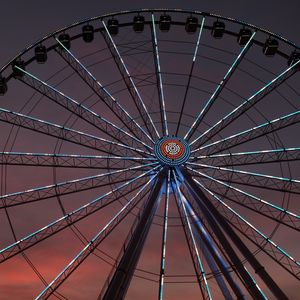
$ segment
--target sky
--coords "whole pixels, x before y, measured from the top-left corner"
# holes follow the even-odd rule
[[[210,12],[238,19],[265,28],[299,44],[299,4],[297,0],[278,1],[232,1],[134,1],[79,1],[63,0],[43,1],[39,4],[34,0],[22,1],[11,0],[3,5],[0,12],[0,25],[2,29],[0,47],[0,66],[4,65],[21,50],[38,39],[60,28],[77,21],[111,12],[142,8],[183,8]],[[43,242],[40,247],[30,249],[27,253],[47,281],[51,280],[83,246],[70,231]],[[0,300],[23,300],[32,299],[43,286],[20,255],[0,266]],[[99,263],[97,256],[93,256],[80,268],[80,272],[72,274],[70,281],[63,286],[63,291],[69,299],[85,299],[97,295],[110,269],[109,264]],[[11,211],[18,237],[48,223],[62,215],[56,203],[55,209],[46,201],[41,204],[32,204],[23,210],[16,208]],[[170,230],[169,259],[170,273],[182,272],[188,274],[194,273],[191,262],[185,259],[179,262],[175,258],[188,256],[188,248],[181,246],[185,243],[184,234],[176,230],[178,225],[174,220],[174,228]],[[20,190],[37,185],[45,185],[53,181],[53,174],[47,168],[39,173],[32,172],[28,174],[20,169],[14,169],[9,173],[11,181],[7,186],[8,191]],[[160,227],[153,227],[146,245],[146,250],[139,263],[139,268],[157,272],[160,240],[161,236]],[[184,295],[190,300],[198,299],[199,289],[195,283],[184,285],[167,285],[166,290],[167,299],[178,300]],[[102,214],[96,213],[89,222],[83,222],[79,228],[90,238],[100,225],[104,225],[110,215],[119,209],[120,205],[115,204]],[[145,300],[153,299],[153,291],[157,286],[136,276],[129,291],[130,299],[141,299],[145,290]],[[20,149],[29,149],[32,144],[41,152],[49,150],[47,138],[38,140],[36,136],[24,134],[24,138],[17,141],[16,146]],[[296,299],[299,283],[293,279],[289,281],[289,277],[283,275],[281,281],[292,300]],[[5,246],[13,240],[11,234],[6,234],[8,230],[8,224],[2,211],[0,216],[1,236],[1,246]],[[104,246],[103,250],[115,257],[118,253],[121,241],[111,238]],[[284,239],[283,234],[279,234],[277,238],[288,244],[289,248],[299,257],[299,244],[296,239]],[[73,199],[67,196],[66,204],[68,211],[86,202],[79,198]],[[36,112],[48,117],[53,112],[54,106],[43,106]],[[59,179],[63,180],[74,179],[74,174],[70,171],[58,173]],[[129,220],[122,228],[118,229],[117,235],[125,236],[130,224]],[[262,220],[256,220],[260,225],[270,232],[272,224],[264,224]],[[75,176],[89,176],[90,172],[80,171]],[[8,126],[1,129],[4,138],[7,134]],[[64,150],[72,153],[75,148],[65,146]],[[92,197],[94,193],[84,192],[85,197]],[[114,72],[108,72],[107,76],[112,80]],[[75,96],[83,94],[87,91],[83,88]],[[177,214],[174,204],[170,213]],[[280,269],[273,268],[272,271],[275,275]],[[266,265],[272,267],[271,261],[266,260]],[[61,111],[53,118],[59,120]],[[206,75],[213,77],[213,70]],[[70,88],[69,82],[63,87]],[[77,126],[78,130],[82,124],[78,122]],[[84,154],[95,154],[88,151]],[[219,294],[216,299],[222,299]],[[162,221],[157,217],[157,222]],[[41,76],[46,75],[41,72]],[[108,116],[113,117],[106,112]]]

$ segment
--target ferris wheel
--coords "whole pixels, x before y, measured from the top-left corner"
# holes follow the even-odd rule
[[[0,273],[4,276],[13,270],[31,277],[31,288],[23,299],[118,299],[287,299],[295,295],[286,286],[300,287],[299,235],[300,225],[300,164],[299,122],[300,118],[299,86],[300,50],[296,44],[274,33],[241,21],[205,12],[174,9],[145,9],[104,15],[75,23],[48,35],[26,48],[0,70],[1,179],[0,214],[1,227]],[[20,283],[10,281],[8,285],[9,300]]]

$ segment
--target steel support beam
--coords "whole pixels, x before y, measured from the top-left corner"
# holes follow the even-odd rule
[[[243,270],[241,274],[248,286],[250,292],[254,299],[265,299],[257,288],[248,272],[244,269],[243,265],[239,266],[240,261],[226,238],[220,229],[219,224],[228,235],[239,250],[243,254],[255,271],[269,288],[276,298],[282,300],[287,300],[288,298],[276,283],[270,276],[253,254],[244,243],[211,202],[206,196],[193,179],[191,174],[184,168],[179,169],[185,178],[185,183],[198,205],[200,206],[206,216],[210,226],[213,226],[215,232],[221,239],[225,250],[232,259],[238,270]]]
[[[128,244],[112,278],[108,285],[108,286],[102,298],[102,293],[99,295],[98,300],[120,300],[125,298],[129,286],[144,245],[145,241],[150,229],[154,216],[159,204],[159,200],[163,184],[164,186],[167,176],[167,170],[163,169],[158,176],[153,187],[147,203],[139,219],[134,231]]]
[[[197,242],[199,243],[204,242],[204,245],[202,245],[202,250],[208,264],[213,272],[217,273],[217,265],[219,269],[220,269],[226,280],[232,289],[238,300],[239,299],[246,299],[242,291],[233,278],[229,272],[229,268],[228,264],[224,261],[208,233],[205,229],[201,221],[201,218],[196,213],[186,198],[185,204],[192,218],[193,222],[193,227],[196,231],[198,233],[197,238],[198,236]],[[225,299],[232,299],[231,295],[222,279],[223,279],[220,274],[216,276],[216,280],[219,285]]]

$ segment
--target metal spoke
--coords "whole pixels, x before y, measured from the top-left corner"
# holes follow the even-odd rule
[[[143,198],[146,194],[142,195],[141,194],[145,189],[154,179],[158,175],[155,175],[140,189],[138,191],[121,209],[89,242],[70,262],[51,282],[35,299],[48,299],[56,290],[80,265],[84,261],[101,243],[113,230],[128,214]]]
[[[210,161],[213,165],[220,166],[235,166],[244,165],[259,164],[280,162],[291,161],[296,161],[300,160],[300,147],[295,147],[293,148],[283,148],[267,150],[250,151],[246,152],[229,153],[225,153],[210,155],[196,156],[198,157],[193,159],[197,160],[201,160]]]
[[[152,40],[154,53],[154,57],[156,70],[157,83],[159,100],[161,116],[162,129],[163,135],[169,135],[168,126],[166,112],[165,101],[164,96],[164,92],[162,80],[162,76],[160,62],[159,52],[158,47],[157,36],[156,31],[154,14],[152,12],[151,16],[152,20],[152,27],[151,25],[152,33]]]
[[[140,144],[146,147],[149,152],[152,148],[137,138],[116,125],[106,119],[79,102],[68,96],[49,84],[43,81],[34,75],[18,67],[14,67],[21,71],[26,75],[19,80],[45,96],[52,101],[63,107],[67,110],[76,115],[91,125],[119,142],[135,147]]]
[[[234,61],[223,78],[221,82],[217,85],[217,87],[209,99],[208,99],[203,108],[196,118],[192,125],[189,129],[184,137],[187,140],[189,140],[198,127],[205,116],[214,102],[220,94],[223,89],[226,85],[232,75],[237,68],[240,63],[245,55],[252,44],[252,41],[256,33],[256,31],[255,31],[250,38],[239,54]]]
[[[300,194],[300,180],[290,178],[275,176],[270,175],[266,174],[250,172],[236,169],[223,167],[209,165],[197,163],[191,163],[187,162],[187,164],[200,167],[200,168],[204,168],[216,170],[215,175],[220,173],[220,177],[224,180],[224,173],[232,173],[232,177],[230,179],[231,183],[235,183],[257,187],[265,189],[275,190],[283,192],[287,192],[291,193]]]
[[[300,231],[300,216],[281,207],[277,205],[271,203],[250,193],[244,191],[239,188],[234,187],[232,184],[228,184],[222,181],[201,172],[188,167],[188,169],[199,175],[228,188],[232,191],[234,195],[238,198],[240,203],[249,206],[253,206],[256,211],[261,211],[267,215],[270,215],[271,218],[279,222],[296,230]]]
[[[213,205],[218,208],[221,209],[223,214],[231,223],[236,222],[238,228],[247,236],[251,236],[255,237],[253,242],[262,249],[267,252],[279,264],[300,280],[300,262],[297,261],[282,248],[275,243],[272,239],[263,233],[259,230],[245,218],[243,217],[210,190],[207,188],[196,179],[193,180],[214,198],[218,203]]]
[[[152,137],[153,137],[152,133],[153,129],[158,139],[160,136],[154,123],[138,90],[135,84],[123,59],[120,54],[118,49],[107,27],[104,21],[102,21],[106,34],[102,34],[114,59],[122,76],[130,94],[131,94],[133,100],[139,112],[139,113],[143,120],[145,125]],[[146,115],[149,122],[150,121],[151,127],[145,118]]]
[[[142,150],[109,140],[68,128],[64,126],[56,124],[29,116],[4,109],[0,107],[0,121],[1,121],[28,129],[50,136],[86,147],[106,153],[110,154],[112,150],[111,149],[112,145],[117,148],[120,154],[128,155],[124,153],[125,149],[133,151],[141,154],[145,153],[152,156],[154,154],[146,152]]]
[[[156,158],[152,157],[138,157],[108,156],[86,155],[64,154],[33,153],[15,152],[0,152],[0,165],[8,165],[31,166],[59,167],[70,168],[81,168],[110,169],[117,169],[129,167],[129,163],[133,164],[136,163],[142,164],[151,161],[156,161]]]
[[[197,142],[197,147],[202,145],[212,138],[222,130],[226,128],[230,124],[239,117],[248,111],[252,107],[262,100],[266,96],[276,89],[280,85],[297,72],[297,65],[300,61],[298,61],[272,80],[267,84],[253,94],[247,99],[238,106],[224,117],[217,122],[203,133],[194,140],[191,145]]]
[[[193,71],[194,67],[198,52],[199,45],[203,30],[204,27],[205,17],[202,18],[201,26],[199,32],[197,41],[195,49],[191,67],[188,79],[187,85],[185,90],[185,94],[183,100],[180,112],[179,121],[178,119],[177,127],[175,135],[177,136],[180,128],[181,122],[182,117],[185,105],[186,102],[189,89],[191,80],[192,79]]]
[[[115,201],[132,192],[133,189],[141,187],[144,183],[138,185],[139,179],[140,179],[148,175],[158,168],[160,167],[158,166],[150,170],[120,185],[106,193],[98,197],[92,201],[67,214],[45,226],[5,248],[0,251],[0,263],[12,257],[25,250],[57,233],[84,218]]]
[[[162,240],[161,259],[160,268],[159,285],[158,300],[163,300],[164,286],[165,273],[166,259],[166,255],[167,237],[168,223],[169,211],[169,207],[170,187],[170,169],[168,172],[168,178],[166,183],[165,202],[164,218],[163,231]]]
[[[62,57],[94,92],[99,98],[110,110],[114,114],[115,114],[118,118],[131,133],[140,139],[143,137],[147,137],[153,144],[154,142],[147,132],[137,123],[129,113],[112,95],[96,78],[75,56],[72,52],[68,49],[56,38],[61,47],[57,49],[57,53]],[[139,132],[140,134],[136,133]]]
[[[1,206],[0,204],[0,209],[7,208],[13,206],[39,201],[47,199],[54,197],[61,196],[74,193],[109,185],[126,181],[129,179],[128,177],[129,172],[137,170],[138,171],[143,171],[144,167],[148,167],[155,166],[157,163],[153,163],[143,166],[137,166],[96,175],[58,183],[54,184],[31,189],[25,191],[17,192],[5,195],[0,196]],[[110,177],[115,176],[113,179]],[[130,175],[133,176],[134,174]]]
[[[195,149],[190,152],[194,153],[201,150],[201,152],[206,154],[206,155],[210,154],[214,154],[248,142],[249,141],[253,140],[266,135],[273,132],[280,130],[289,126],[291,126],[300,122],[300,110],[299,110],[283,116],[261,124],[251,128],[242,131],[230,136],[214,142],[205,145]]]
[[[194,265],[197,276],[203,299],[213,299],[211,293],[207,280],[207,278],[200,255],[196,242],[192,229],[188,214],[187,213],[186,207],[183,201],[183,196],[180,189],[176,176],[174,169],[172,172],[176,187],[176,191],[173,192],[176,198],[176,201],[180,215],[181,219],[188,243],[190,251]],[[175,195],[178,194],[178,197]]]

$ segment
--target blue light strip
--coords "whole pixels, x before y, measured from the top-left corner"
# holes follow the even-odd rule
[[[186,206],[189,213],[194,220],[193,225],[199,229],[203,235],[205,240],[210,244],[214,253],[217,257],[219,262],[224,270],[226,270],[227,276],[230,276],[233,282],[235,282],[233,277],[231,276],[230,267],[221,255],[211,237],[203,225],[203,224],[194,211],[186,197],[183,195],[183,200]],[[202,242],[200,234],[197,240],[202,248],[202,251],[211,270],[214,272],[218,273],[219,270],[211,254],[206,245]],[[233,299],[225,283],[221,274],[215,276],[217,282],[226,300],[233,300]],[[241,295],[243,294],[238,285],[235,287],[239,289]]]
[[[55,291],[58,286],[58,283],[61,278],[65,277],[65,280],[68,276],[67,271],[72,269],[73,265],[75,264],[79,265],[92,251],[94,249],[100,244],[102,235],[106,236],[106,231],[109,227],[111,225],[122,215],[133,202],[140,194],[153,180],[157,175],[156,175],[150,179],[122,208],[93,238],[71,261],[49,284],[35,299],[36,300],[41,299],[46,292],[51,291],[51,295]]]
[[[79,108],[81,108],[85,110],[85,111],[89,113],[103,122],[111,126],[137,142],[142,144],[148,148],[148,149],[152,150],[153,148],[138,139],[132,135],[121,128],[117,126],[103,117],[102,117],[82,104],[78,102],[72,98],[63,93],[47,83],[43,81],[27,71],[24,70],[16,66],[17,67],[15,67],[34,80],[45,86],[54,92],[58,94],[64,98],[68,101],[74,104]],[[66,105],[62,103],[61,105],[65,107],[68,111],[68,104]],[[55,102],[60,104],[62,102],[59,100],[52,100]],[[99,128],[96,124],[95,127]],[[84,118],[83,119],[86,121]]]
[[[86,180],[93,180],[101,177],[110,176],[116,174],[130,171],[135,170],[142,168],[146,166],[153,166],[159,163],[155,162],[143,165],[136,166],[124,169],[121,169],[110,172],[102,173],[97,175],[85,177],[68,181],[62,182],[55,184],[40,187],[23,191],[19,192],[12,193],[0,196],[0,200],[2,200],[8,197],[20,196],[27,193],[41,191],[46,189],[63,187],[62,186],[74,183],[79,183]],[[5,206],[0,206],[1,209]]]
[[[295,151],[300,151],[300,149],[299,147],[295,147],[293,148],[282,148],[265,150],[251,151],[244,152],[230,153],[226,153],[207,155],[202,155],[195,157],[191,157],[194,159],[199,159],[216,158],[220,158],[227,157],[255,155],[264,154],[279,153]]]
[[[234,61],[230,68],[229,68],[227,72],[220,83],[219,83],[217,87],[211,96],[207,101],[204,107],[198,115],[194,122],[184,137],[184,139],[189,139],[194,128],[199,124],[203,117],[202,117],[204,113],[206,113],[211,104],[215,101],[216,97],[216,95],[218,92],[226,83],[227,78],[230,76],[235,69],[235,67],[239,62],[242,58],[245,51],[249,48],[250,44],[256,33],[257,32],[254,32],[248,41]],[[191,145],[195,142],[198,138],[192,142]]]
[[[56,40],[60,45],[68,54],[68,55],[72,57],[81,68],[85,70],[85,71],[93,80],[109,97],[109,98],[113,100],[113,101],[127,116],[143,133],[153,144],[154,142],[153,140],[146,131],[137,123],[125,109],[126,108],[122,107],[120,103],[113,97],[111,93],[109,93],[107,89],[102,85],[90,71],[78,60],[72,52],[68,49],[56,38],[55,37]]]
[[[293,183],[298,184],[300,184],[300,180],[298,180],[290,178],[274,176],[260,173],[255,173],[241,170],[235,169],[232,168],[232,169],[224,167],[220,167],[209,165],[198,163],[187,162],[187,164],[199,166],[206,168],[221,170],[234,173],[238,173],[247,175],[252,176],[260,177],[264,178],[273,179],[281,181]]]
[[[283,116],[279,118],[274,119],[270,121],[268,121],[252,128],[242,131],[230,136],[214,142],[200,147],[191,151],[193,153],[197,151],[205,149],[210,147],[224,142],[234,138],[239,137],[253,131],[267,127],[277,123],[277,122],[289,119],[290,118],[300,114],[300,110],[294,112]]]
[[[179,184],[176,177],[175,171],[173,169],[173,178],[174,178],[177,191],[181,204],[183,208],[184,213],[184,217],[187,222],[194,249],[196,253],[198,265],[199,265],[201,272],[202,278],[205,284],[205,288],[207,293],[207,295],[209,298],[211,300],[213,299],[211,293],[206,276],[206,275],[200,256],[196,242],[194,236],[190,222],[187,212],[185,202],[184,204],[183,196],[179,187]]]
[[[158,75],[159,83],[159,90],[162,107],[163,111],[164,121],[164,128],[165,130],[164,135],[168,135],[169,134],[168,129],[167,119],[166,112],[165,104],[164,93],[162,82],[162,76],[161,71],[159,54],[158,47],[156,31],[155,24],[154,14],[152,12],[151,18],[152,16],[152,26],[154,38],[155,50],[155,55]]]
[[[230,184],[228,184],[222,181],[203,173],[192,169],[193,168],[188,167],[189,169],[198,174],[207,178],[211,179],[211,180],[238,192],[256,201],[260,202],[277,210],[284,214],[288,215],[297,219],[300,219],[300,216],[287,210],[282,208],[282,207],[275,205],[260,198],[250,193],[244,191],[238,188],[237,188]],[[208,166],[208,168],[217,169],[219,169],[219,167],[216,167]]]
[[[203,17],[200,28],[197,41],[195,50],[193,58],[193,62],[197,61],[196,60],[197,55],[200,42],[200,40],[202,35],[205,19],[205,17]]]
[[[286,257],[299,267],[300,267],[300,262],[295,260],[295,259],[279,246],[268,237],[264,234],[248,221],[243,217],[239,214],[232,208],[223,201],[216,195],[197,180],[198,179],[193,178],[194,181],[206,191],[214,198],[231,212],[246,224],[251,228],[259,235],[268,243],[270,244],[283,254]],[[209,176],[207,176],[201,173],[201,175],[202,175],[213,180],[215,180],[215,179]],[[188,168],[191,170],[193,169]]]
[[[124,62],[110,33],[104,21],[102,21],[102,23],[109,38],[120,60],[131,83],[133,88],[135,91],[143,107],[143,108],[147,115],[156,134],[159,139],[160,137],[160,136],[154,123],[146,107],[145,103],[144,103],[138,90],[129,72],[129,71]]]
[[[244,268],[247,272],[251,278],[253,282],[263,297],[264,299],[268,300],[267,296],[264,294],[262,290],[259,286],[254,278],[245,266],[244,267]]]
[[[257,96],[265,91],[269,87],[273,84],[275,83],[288,73],[289,71],[295,67],[296,67],[296,65],[300,63],[300,61],[297,61],[297,62],[288,68],[275,78],[259,90],[257,91],[251,96],[243,102],[233,110],[208,129],[198,137],[191,143],[191,145],[193,144],[201,138],[206,135],[213,129],[219,125],[223,125],[221,124],[228,118],[241,109],[247,104],[253,100]]]
[[[115,188],[104,194],[103,194],[92,201],[82,206],[62,217],[56,220],[36,231],[32,233],[12,244],[8,246],[1,250],[0,249],[0,254],[7,251],[11,248],[21,243],[25,242],[29,239],[38,234],[54,226],[58,223],[64,220],[68,219],[75,214],[77,214],[84,211],[87,211],[89,207],[93,206],[102,200],[106,197],[126,187],[137,180],[147,175],[155,170],[161,166],[156,166],[150,170],[141,174],[138,176],[120,185]]]
[[[63,131],[67,131],[71,133],[75,133],[79,135],[97,140],[109,144],[119,146],[123,148],[129,149],[133,151],[141,153],[145,153],[149,155],[154,156],[154,154],[146,152],[140,149],[132,147],[119,143],[109,140],[92,135],[76,130],[63,126],[43,120],[26,115],[19,113],[18,113],[1,108],[0,109],[0,116],[2,111],[4,113],[12,114],[19,117],[28,119],[34,122],[42,123],[43,124],[53,127],[57,128]],[[84,146],[86,145],[82,144],[80,145]],[[68,140],[66,141],[72,141],[70,140],[66,139]],[[98,150],[100,149],[94,148]],[[44,134],[43,132],[40,133]],[[32,129],[30,130],[35,130],[33,129]]]
[[[164,284],[165,273],[166,255],[166,247],[167,239],[168,219],[169,206],[170,180],[170,171],[169,169],[168,174],[167,189],[166,194],[166,198],[165,213],[163,229],[163,243],[162,248],[163,246],[161,261],[160,283],[159,290],[159,300],[163,300]]]
[[[0,152],[0,156],[2,155],[23,156],[45,157],[51,157],[56,158],[54,157],[67,158],[81,158],[92,159],[117,160],[131,160],[142,161],[157,160],[157,159],[153,157],[147,158],[149,157],[141,157],[121,156],[110,156],[86,155],[69,154],[65,154],[53,153],[54,154],[46,153],[41,153],[11,152]]]

